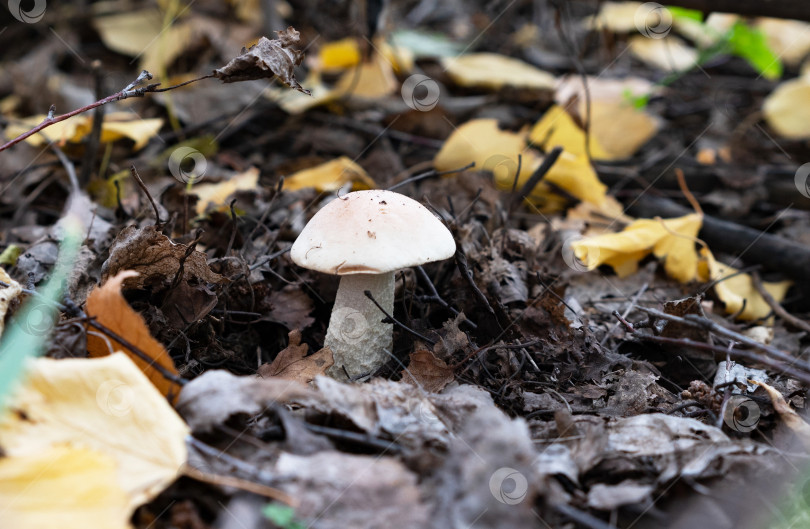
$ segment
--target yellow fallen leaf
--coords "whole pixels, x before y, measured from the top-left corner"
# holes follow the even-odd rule
[[[548,109],[540,120],[534,125],[529,134],[529,139],[533,144],[541,146],[547,151],[556,146],[561,146],[569,153],[577,157],[587,157],[585,132],[576,124],[571,116],[561,106],[554,105]],[[597,138],[591,135],[589,141],[592,156],[596,159],[608,159],[608,154]]]
[[[496,119],[477,119],[465,123],[456,129],[446,141],[434,159],[434,165],[437,171],[446,171],[462,167],[475,161],[475,169],[492,171],[497,183],[502,187],[506,185],[511,189],[518,167],[518,153],[522,156],[519,179],[523,181],[529,178],[539,165],[541,161],[540,155],[532,149],[526,148],[526,134],[500,130]]]
[[[106,113],[102,127],[101,142],[105,143],[124,138],[128,138],[135,142],[134,149],[138,150],[145,146],[151,138],[155,136],[162,126],[163,120],[159,118],[147,119],[140,119],[134,114],[127,112]],[[46,139],[59,143],[70,142],[76,143],[81,141],[91,132],[93,119],[92,114],[80,114],[54,124],[43,130],[45,137],[40,134],[35,134],[23,140],[32,145],[39,146],[46,144]],[[5,136],[11,139],[29,130],[43,121],[48,116],[38,115],[20,120],[6,127]]]
[[[695,241],[702,224],[702,216],[695,213],[682,217],[670,219],[637,219],[621,232],[595,236],[570,243],[576,255],[590,270],[604,264],[610,265],[621,278],[637,271],[639,261],[651,253],[665,261],[665,269],[668,275],[682,282],[687,282],[697,278],[698,270],[698,258],[695,249]]]
[[[804,76],[779,84],[773,92],[766,97],[763,106],[763,114],[769,126],[778,134],[783,137],[793,139],[805,139],[810,138],[810,77]]]
[[[11,278],[3,268],[0,268],[0,280],[8,285],[4,287],[0,286],[0,335],[1,337],[4,330],[4,320],[10,304],[12,302],[22,293],[22,287],[18,282]]]
[[[202,215],[210,205],[216,207],[225,205],[227,199],[235,192],[239,190],[249,190],[256,189],[258,183],[259,171],[256,167],[252,167],[242,173],[233,176],[229,179],[215,184],[199,184],[192,187],[193,193],[199,197],[196,208],[197,214]]]
[[[357,65],[361,60],[360,46],[355,38],[346,38],[341,40],[330,42],[323,45],[320,49],[317,58],[317,65],[319,69],[326,71],[343,70]]]
[[[630,51],[634,56],[650,66],[665,71],[672,71],[676,72],[688,70],[696,64],[698,59],[698,52],[678,38],[670,35],[663,38],[650,38],[640,35],[629,38],[628,44]]]
[[[0,507],[4,527],[24,529],[51,529],[57,526],[61,529],[125,529],[130,527],[129,520],[131,513],[126,496],[117,481],[117,472],[114,459],[103,453],[79,447],[56,446],[47,448],[40,453],[0,458]]]
[[[760,386],[768,393],[775,411],[777,412],[788,428],[794,432],[801,443],[810,448],[810,425],[793,409],[790,406],[780,392],[766,383],[754,380],[749,380],[750,383]]]
[[[37,358],[30,363],[24,384],[15,390],[0,418],[0,444],[6,458],[12,459],[42,455],[58,447],[85,448],[105,455],[114,461],[116,483],[126,494],[125,520],[136,507],[152,499],[174,480],[187,458],[185,439],[189,433],[188,427],[138,367],[122,352],[100,358],[55,360],[47,358]]]
[[[347,96],[372,99],[386,96],[395,92],[400,87],[394,73],[391,63],[379,54],[375,53],[369,61],[362,63],[358,66],[345,72],[335,85],[334,92],[340,97]]]
[[[160,391],[165,396],[174,401],[179,395],[180,387],[175,383],[165,378],[153,365],[156,364],[172,374],[177,375],[177,371],[171,358],[166,350],[151,334],[142,316],[133,310],[121,294],[122,283],[128,278],[138,276],[138,272],[126,269],[107,280],[103,286],[94,288],[87,297],[86,304],[87,315],[127,341],[128,345],[123,344],[88,325],[88,331],[87,342],[88,356],[93,357],[105,356],[117,351],[121,351],[128,355]],[[128,346],[133,346],[150,358],[150,363],[139,357]]]
[[[702,259],[700,270],[701,281],[712,281],[714,290],[719,299],[725,304],[726,314],[739,314],[738,319],[751,320],[765,318],[772,310],[753,285],[753,280],[749,274],[740,273],[737,269],[717,261],[711,252],[704,248],[700,250]],[[785,295],[792,284],[789,280],[780,282],[763,282],[763,286],[777,302],[783,300]]]
[[[265,97],[275,102],[286,112],[293,115],[300,114],[311,108],[327,103],[337,98],[338,94],[322,82],[319,71],[312,70],[302,84],[310,91],[310,95],[305,94],[296,90],[290,90],[286,87],[272,86],[265,91]]]
[[[121,13],[99,15],[94,17],[92,23],[107,48],[118,53],[132,57],[139,56],[158,37],[162,28],[162,17],[158,9],[151,8],[137,11],[129,11]]]
[[[640,2],[626,1],[628,2],[607,2],[601,3],[598,14],[585,19],[585,26],[592,29],[604,29],[618,33],[627,33],[637,31],[635,20],[636,14],[642,3]]]
[[[553,89],[556,81],[553,75],[527,63],[517,59],[493,53],[473,53],[454,57],[446,57],[441,60],[442,65],[456,84],[467,87],[482,87],[496,90],[505,86],[535,89]]]
[[[336,191],[347,183],[352,182],[354,190],[371,189],[376,187],[375,183],[363,168],[347,157],[343,156],[312,168],[299,171],[284,179],[284,189],[289,190],[296,190],[313,186],[317,191]]]

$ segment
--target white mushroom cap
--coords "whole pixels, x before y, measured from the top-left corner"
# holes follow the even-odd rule
[[[449,258],[455,253],[456,246],[451,233],[436,216],[415,200],[395,192],[383,190],[369,190],[349,193],[330,202],[315,214],[302,231],[292,246],[290,255],[293,261],[300,266],[325,273],[341,275],[358,274],[378,274]]]

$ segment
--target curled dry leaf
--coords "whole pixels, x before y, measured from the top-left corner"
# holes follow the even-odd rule
[[[455,379],[453,368],[447,365],[447,363],[440,359],[431,351],[424,349],[418,349],[410,354],[410,362],[407,370],[403,370],[402,375],[402,381],[414,385],[420,386],[426,391],[435,393],[439,392]]]
[[[300,33],[291,26],[286,29],[277,32],[278,38],[273,40],[263,37],[259,39],[258,43],[247,50],[243,48],[242,53],[223,67],[214,71],[214,76],[227,83],[266,78],[277,77],[288,86],[308,95],[311,93],[299,84],[294,75],[294,68],[300,64],[304,56],[303,52],[291,47],[300,40]]]
[[[128,226],[119,233],[110,248],[110,255],[102,268],[102,281],[106,281],[111,277],[125,270],[135,270],[139,275],[129,275],[123,285],[125,288],[162,290],[170,287],[183,262],[183,276],[185,280],[194,279],[199,282],[216,284],[227,283],[227,279],[213,272],[208,266],[205,253],[190,249],[188,245],[174,243],[166,236],[159,232],[155,226],[140,227]]]
[[[294,330],[289,333],[289,345],[278,354],[272,363],[260,366],[258,373],[262,378],[275,377],[298,381],[304,383],[308,383],[314,380],[316,376],[326,376],[326,370],[334,364],[331,350],[326,347],[307,357],[308,348],[307,344],[301,344],[301,330]]]
[[[775,410],[790,429],[806,447],[810,447],[810,425],[802,419],[796,411],[792,409],[780,392],[773,387],[763,382],[755,380],[749,380],[749,382],[757,385],[763,388],[768,394]]]
[[[151,358],[153,362],[148,362],[138,356],[128,347],[88,326],[87,347],[89,356],[94,357],[105,356],[113,352],[122,351],[127,354],[161,392],[170,399],[176,399],[180,389],[177,384],[165,378],[153,365],[157,364],[173,374],[177,374],[173,361],[163,346],[152,337],[142,317],[130,307],[121,294],[122,283],[126,278],[137,276],[137,271],[123,271],[107,281],[102,287],[95,288],[87,298],[86,309],[88,316],[123,338],[134,347]]]

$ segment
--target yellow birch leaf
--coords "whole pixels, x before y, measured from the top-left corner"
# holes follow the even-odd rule
[[[659,219],[638,219],[620,232],[595,236],[570,243],[576,255],[590,270],[604,264],[611,265],[621,278],[637,271],[639,261],[651,253],[664,260],[665,269],[670,276],[682,282],[687,282],[697,278],[698,270],[698,261],[695,249],[695,240],[702,224],[702,218],[697,212],[683,217],[663,220]]]
[[[648,65],[663,71],[676,72],[688,70],[696,64],[698,59],[698,52],[678,38],[670,35],[663,38],[649,38],[640,34],[630,38],[628,42],[629,49],[634,56]]]
[[[360,63],[361,59],[360,49],[357,40],[353,38],[346,38],[341,40],[330,42],[325,44],[320,48],[317,59],[318,65],[321,70],[326,71],[343,70],[354,66]]]
[[[296,190],[313,186],[317,191],[336,191],[347,183],[352,182],[354,190],[371,189],[376,187],[375,183],[362,167],[347,157],[343,156],[311,168],[299,171],[284,179],[284,190]]]
[[[345,72],[335,85],[334,92],[340,97],[349,95],[356,97],[372,99],[386,96],[392,94],[399,88],[399,84],[394,74],[392,66],[384,57],[375,53],[369,62],[365,62],[354,68]]]
[[[766,35],[769,49],[786,64],[792,66],[798,66],[810,51],[810,24],[804,21],[762,17],[756,20],[755,27]]]
[[[300,114],[311,108],[327,103],[337,98],[338,94],[322,82],[319,71],[311,71],[303,83],[310,91],[310,95],[284,87],[273,86],[268,88],[264,95],[270,100],[275,102],[286,112],[293,115]]]
[[[0,417],[0,444],[6,458],[28,457],[42,454],[59,447],[85,448],[104,454],[114,461],[116,483],[126,494],[126,519],[140,505],[152,499],[174,480],[187,458],[185,439],[189,432],[188,427],[131,359],[122,352],[99,358],[54,360],[47,358],[37,358],[30,363],[25,382],[12,394],[5,412]]]
[[[133,57],[139,56],[157,39],[163,26],[160,10],[153,8],[136,11],[129,11],[121,13],[95,16],[92,23],[105,46],[112,51]]]
[[[502,55],[491,53],[472,53],[454,57],[446,57],[441,59],[442,65],[456,84],[467,87],[481,87],[496,90],[505,86],[532,89],[553,89],[557,79],[551,74],[523,61]]]
[[[118,112],[105,115],[100,140],[103,144],[123,138],[131,139],[135,144],[134,149],[138,150],[145,146],[151,138],[155,136],[162,126],[163,120],[159,118],[147,119],[140,119],[134,114],[126,112]],[[39,146],[46,144],[46,139],[60,143],[69,142],[78,143],[91,133],[93,119],[92,114],[80,114],[49,126],[42,131],[45,137],[41,134],[35,134],[23,140],[32,145]],[[11,139],[23,133],[40,124],[47,116],[39,115],[23,119],[7,127],[5,134],[7,138]]]
[[[706,249],[701,249],[701,256],[704,260],[705,266],[702,271],[702,280],[714,282],[714,292],[725,305],[726,314],[739,314],[738,318],[744,320],[753,320],[767,317],[772,310],[753,285],[753,280],[749,274],[739,273],[737,269],[719,262],[714,257],[712,253]],[[778,302],[782,300],[792,284],[791,280],[779,282],[763,282],[764,289]]]
[[[499,187],[511,189],[518,169],[518,153],[522,156],[519,180],[524,181],[529,178],[539,165],[541,161],[539,154],[526,146],[526,134],[500,130],[496,119],[476,119],[465,123],[456,129],[446,141],[434,159],[434,165],[437,171],[446,171],[463,167],[474,161],[476,170],[487,170],[492,172]]]
[[[21,456],[0,458],[0,500],[4,527],[26,529],[85,529],[89,527],[96,529],[125,529],[130,527],[129,520],[131,513],[126,496],[117,481],[117,472],[113,458],[100,452],[78,447],[55,446],[38,453]]]
[[[763,114],[769,126],[778,134],[783,137],[796,140],[810,138],[810,78],[803,76],[779,84],[773,92],[766,97],[763,106]]]
[[[35,146],[41,146],[46,144],[48,140],[61,144],[68,141],[76,141],[76,132],[79,127],[87,118],[83,115],[77,115],[60,122],[54,124],[46,128],[42,131],[45,137],[41,134],[35,134],[23,140],[29,144]],[[12,139],[28,131],[43,122],[47,117],[45,114],[32,116],[14,121],[7,126],[4,132],[6,139]]]
[[[251,190],[257,187],[259,175],[259,169],[252,167],[242,173],[233,176],[229,179],[215,184],[202,184],[194,185],[192,189],[193,193],[199,197],[196,207],[197,214],[201,215],[211,206],[217,207],[225,204],[227,199],[235,192],[239,190]]]

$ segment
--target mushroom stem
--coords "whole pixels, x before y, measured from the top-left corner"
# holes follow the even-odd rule
[[[332,350],[334,361],[334,365],[326,371],[328,375],[339,380],[346,380],[346,372],[351,378],[373,372],[386,362],[393,343],[392,324],[385,324],[381,322],[384,316],[371,300],[364,295],[364,291],[369,290],[374,298],[386,312],[393,315],[394,305],[394,271],[378,274],[356,274],[342,276],[340,282],[324,344]]]

